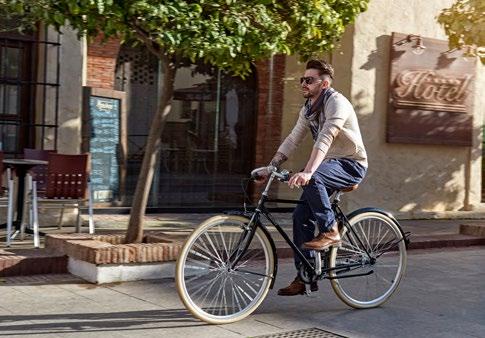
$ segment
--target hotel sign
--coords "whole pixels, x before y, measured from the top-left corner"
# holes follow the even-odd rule
[[[396,45],[397,42],[406,39],[407,35],[397,33],[393,33],[391,48],[391,66],[387,134],[387,142],[394,143],[438,144],[472,146],[472,93],[475,68],[475,59],[465,58],[461,52],[444,53],[448,50],[447,42],[423,37],[423,42],[426,48],[423,53],[418,55],[413,53],[414,41]]]

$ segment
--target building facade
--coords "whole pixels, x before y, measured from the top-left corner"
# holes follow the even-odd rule
[[[358,190],[345,197],[345,208],[352,209],[361,206],[376,206],[411,217],[417,217],[424,214],[479,210],[482,206],[482,151],[485,98],[481,94],[485,89],[484,66],[475,59],[465,58],[459,51],[447,51],[440,42],[447,38],[435,19],[441,10],[453,2],[446,0],[433,2],[372,0],[366,12],[358,16],[355,23],[347,28],[336,50],[324,57],[334,65],[336,76],[334,87],[350,99],[356,110],[369,157],[368,175]],[[286,135],[291,131],[302,103],[298,80],[305,68],[296,57],[276,56],[270,60],[255,64],[252,75],[244,79],[236,78],[203,64],[188,64],[178,69],[175,85],[173,109],[162,135],[162,151],[159,158],[149,204],[156,207],[222,207],[241,206],[243,199],[241,182],[253,167],[267,164]],[[126,97],[126,130],[125,187],[116,198],[129,205],[143,154],[143,149],[151,119],[157,107],[163,75],[159,62],[144,49],[124,46],[114,39],[102,42],[102,37],[89,42],[78,40],[75,33],[66,29],[56,44],[46,50],[36,46],[36,62],[43,67],[37,67],[36,76],[44,76],[42,69],[55,62],[59,69],[47,71],[47,80],[51,75],[54,80],[44,81],[44,88],[58,88],[49,95],[40,96],[42,84],[36,84],[35,100],[28,116],[37,122],[39,131],[30,136],[28,146],[56,147],[59,152],[76,153],[81,152],[86,121],[82,87],[101,88],[123,93]],[[395,99],[394,76],[403,76],[412,71],[429,75],[428,80],[443,83],[434,93],[443,103],[402,100],[407,106],[398,106]],[[295,172],[304,166],[312,149],[312,141],[308,136],[300,150],[284,165]],[[461,83],[468,101],[455,103],[444,91],[458,91]],[[282,198],[297,198],[299,193],[280,184],[274,192]],[[407,125],[411,118],[416,128],[394,128],[397,113]],[[455,70],[459,63],[470,75],[462,83]],[[463,131],[467,142],[452,142],[456,135]],[[57,33],[44,29],[46,40],[57,38]],[[13,156],[28,145],[17,143]],[[2,129],[2,142],[6,145],[5,135],[10,135]],[[5,92],[10,83],[4,82],[0,84]],[[407,137],[399,138],[401,132],[408,132]],[[3,50],[12,45],[2,44]]]

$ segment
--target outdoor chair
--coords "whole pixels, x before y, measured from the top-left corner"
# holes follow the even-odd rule
[[[4,153],[0,151],[0,207],[7,207],[6,220],[7,220],[6,225],[6,246],[10,246],[12,234],[13,215],[14,183],[11,172],[10,168],[6,169],[7,186],[5,189],[2,184],[3,179],[4,167],[3,161],[4,159]]]
[[[94,234],[94,228],[92,202],[91,189],[89,179],[89,154],[72,155],[49,153],[48,158],[47,172],[45,189],[44,193],[38,190],[36,181],[32,180],[30,185],[30,198],[26,199],[30,207],[34,231],[39,228],[38,215],[38,209],[61,209],[60,220],[61,223],[65,208],[73,208],[77,209],[76,233],[81,231],[81,210],[87,207],[89,216],[88,221],[90,234]]]

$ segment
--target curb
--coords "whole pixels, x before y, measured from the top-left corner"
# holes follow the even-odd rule
[[[68,257],[61,253],[46,249],[23,249],[21,250],[3,250],[3,254],[0,253],[0,277],[24,276],[28,275],[45,274],[55,274],[68,272]],[[474,246],[485,246],[485,236],[481,237],[475,236],[485,230],[485,226],[477,225],[467,225],[465,224],[460,227],[460,234],[431,235],[421,236],[411,236],[408,250],[451,248],[460,248]],[[279,240],[275,242],[278,258],[293,258],[293,251],[286,242]],[[164,261],[171,264],[176,257],[172,256],[170,260]],[[78,242],[82,241],[78,236]],[[71,235],[63,235],[68,237]]]

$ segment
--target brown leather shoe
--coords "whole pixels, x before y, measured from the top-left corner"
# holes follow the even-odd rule
[[[279,289],[277,294],[281,296],[286,296],[303,295],[305,292],[305,283],[298,277],[296,277],[294,281],[290,283],[290,285],[284,288]],[[310,284],[310,290],[313,292],[318,291],[318,287],[317,282],[314,282]]]
[[[303,244],[303,248],[308,249],[321,251],[335,245],[339,245],[341,242],[340,236],[337,225],[335,223],[330,232],[321,233],[312,240]]]

